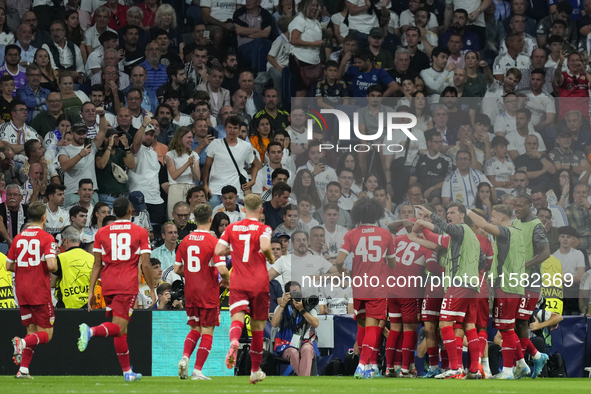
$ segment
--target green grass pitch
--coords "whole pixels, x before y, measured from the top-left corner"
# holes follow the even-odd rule
[[[324,393],[328,394],[347,393],[406,393],[411,392],[434,394],[463,394],[468,393],[497,394],[538,394],[542,392],[586,393],[589,389],[590,379],[524,379],[516,381],[503,381],[483,380],[479,381],[451,380],[440,381],[421,379],[387,379],[357,380],[351,377],[270,377],[255,385],[250,385],[247,377],[215,377],[210,381],[202,381],[182,380],[170,377],[147,377],[138,382],[125,383],[122,376],[75,376],[70,377],[38,376],[33,380],[17,380],[13,377],[1,376],[0,381],[0,392],[4,394],[24,394],[29,393],[50,394],[75,393],[79,394],[92,393],[140,393],[144,394],[155,393],[204,393],[208,394],[241,393]]]

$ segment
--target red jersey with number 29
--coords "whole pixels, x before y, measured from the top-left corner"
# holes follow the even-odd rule
[[[95,238],[93,252],[101,253],[104,266],[101,274],[102,290],[102,295],[113,295],[122,294],[137,295],[139,291],[138,276],[138,263],[140,254],[151,253],[148,234],[147,230],[126,220],[118,220],[113,223],[98,230]]]
[[[386,298],[386,288],[381,286],[385,284],[385,275],[387,267],[385,257],[392,258],[394,255],[395,250],[391,233],[383,228],[371,225],[362,225],[346,233],[340,250],[348,254],[353,252],[353,266],[352,273],[354,278],[363,278],[366,274],[368,278],[375,277],[380,278],[380,284],[376,287],[372,287],[370,283],[364,283],[359,286],[353,280],[353,296],[357,299]]]
[[[175,264],[184,266],[185,288],[185,305],[188,307],[195,307],[207,309],[215,308],[219,307],[219,291],[218,272],[216,268],[221,265],[226,265],[225,256],[216,256],[214,252],[218,239],[207,231],[201,230],[195,230],[185,237],[177,249]]]
[[[18,301],[20,305],[44,305],[52,302],[49,271],[46,262],[46,257],[55,257],[55,250],[56,246],[54,237],[38,227],[29,227],[14,238],[11,246],[7,255],[7,262],[16,262],[15,273],[15,288]]]
[[[428,262],[437,262],[436,254],[435,252],[416,243],[410,240],[407,235],[399,235],[394,238],[394,242],[396,249],[396,266],[392,271],[392,276],[399,277],[407,277],[406,281],[397,280],[397,284],[406,284],[402,287],[392,287],[390,292],[394,295],[406,298],[418,298],[423,296],[424,290],[421,286],[422,282],[418,279],[409,281],[408,278],[416,278],[424,276],[425,267]]]
[[[262,291],[269,292],[269,280],[266,265],[266,259],[261,251],[260,240],[263,236],[271,239],[272,235],[272,228],[254,219],[244,219],[227,226],[219,241],[222,244],[231,247],[232,268],[230,281],[231,285],[230,289],[250,291],[256,293]]]

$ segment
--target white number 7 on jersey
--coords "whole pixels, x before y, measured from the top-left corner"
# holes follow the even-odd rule
[[[245,242],[244,246],[243,257],[243,262],[248,262],[250,253],[250,247],[251,235],[249,234],[240,234],[239,236],[239,240]]]

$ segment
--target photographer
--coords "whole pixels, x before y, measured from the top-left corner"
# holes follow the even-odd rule
[[[171,302],[171,298],[172,285],[168,283],[164,282],[157,287],[156,292],[158,300],[152,307],[152,309],[164,310],[183,309],[184,307],[182,300],[176,299]]]
[[[310,376],[312,362],[315,351],[313,343],[314,339],[310,327],[317,328],[319,324],[315,307],[318,303],[318,298],[302,298],[301,287],[299,283],[294,281],[290,281],[285,284],[285,293],[281,303],[275,310],[271,323],[273,327],[281,327],[275,338],[274,351],[275,355],[288,360],[297,376]]]

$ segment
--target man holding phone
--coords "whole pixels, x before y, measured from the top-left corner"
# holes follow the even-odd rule
[[[87,137],[88,131],[88,127],[83,123],[75,124],[72,129],[73,135],[72,143],[61,148],[58,157],[59,162],[64,172],[64,182],[66,187],[65,194],[67,200],[69,195],[75,195],[78,189],[79,181],[84,178],[92,179],[93,185],[97,185],[95,166],[95,156],[99,146],[103,144],[107,129],[107,125],[104,108],[98,107],[95,112],[100,118],[100,122],[98,128],[98,132],[93,141]],[[70,201],[68,205],[70,205],[76,201]]]

